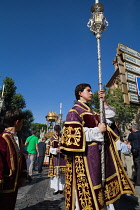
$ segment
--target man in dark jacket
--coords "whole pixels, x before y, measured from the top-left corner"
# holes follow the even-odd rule
[[[132,150],[130,151],[132,151],[134,163],[136,171],[136,177],[134,181],[136,182],[135,184],[136,186],[140,186],[140,129],[139,131],[138,126],[137,124],[133,124],[132,127],[132,133],[130,133],[128,137],[128,141],[130,141],[132,148]]]
[[[46,148],[46,142],[45,144],[46,138],[47,137],[43,137],[41,142],[39,142],[38,147],[39,156],[38,157],[38,174],[39,172],[41,177],[42,168],[44,160]]]

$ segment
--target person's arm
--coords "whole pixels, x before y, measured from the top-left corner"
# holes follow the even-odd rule
[[[27,138],[24,145],[27,146],[29,142],[30,136],[28,137]]]
[[[128,137],[128,141],[131,143],[133,140],[133,133],[130,133]]]
[[[38,137],[36,137],[36,146],[37,156],[39,156],[39,152],[38,141]]]
[[[86,140],[87,142],[96,141],[100,142],[104,141],[104,137],[103,133],[106,131],[106,127],[105,123],[99,123],[98,126],[93,128],[83,127],[86,137]],[[98,92],[98,97],[101,98],[102,98],[104,105],[107,105],[106,101],[105,96],[104,90],[102,90]]]
[[[50,153],[54,155],[58,155],[56,154],[61,151],[60,150],[59,148],[50,148]]]
[[[25,142],[25,148],[28,144],[28,142]]]
[[[45,156],[46,148],[46,142],[44,145],[44,154]]]
[[[83,127],[86,137],[86,140],[87,142],[96,141],[100,142],[104,141],[104,137],[103,133],[106,131],[106,127],[104,123],[100,124],[99,123],[98,127],[91,128],[85,127]]]
[[[38,143],[36,143],[37,156],[39,156],[39,154]]]

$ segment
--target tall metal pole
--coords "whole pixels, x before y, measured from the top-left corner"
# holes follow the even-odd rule
[[[2,110],[2,109],[4,106],[4,95],[5,85],[3,85],[2,90],[2,92],[0,98],[0,115]]]
[[[105,18],[103,13],[104,9],[103,5],[99,3],[99,0],[95,0],[95,3],[91,8],[92,17],[90,18],[88,23],[87,25],[94,34],[96,36],[97,44],[97,51],[98,69],[98,77],[99,87],[99,91],[102,90],[102,75],[101,58],[101,52],[100,41],[102,33],[106,28],[107,25],[108,27],[108,23]],[[104,142],[102,143],[101,158],[101,164],[102,182],[102,187],[104,187],[105,179],[105,163],[104,146]],[[100,100],[100,123],[104,123],[105,122],[104,115],[104,110],[103,101],[101,97]]]
[[[62,129],[62,103],[60,103],[60,109],[59,120],[60,122],[59,121],[61,129]]]

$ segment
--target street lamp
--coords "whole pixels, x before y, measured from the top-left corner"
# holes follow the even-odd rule
[[[106,28],[108,26],[108,22],[107,22],[105,17],[103,13],[104,9],[104,7],[103,5],[99,3],[99,0],[95,0],[95,3],[91,8],[92,17],[90,18],[88,23],[87,25],[90,29],[91,32],[96,36],[97,44],[97,48],[98,72],[98,77],[99,87],[99,91],[102,90],[102,77],[101,60],[101,52],[100,41],[102,33]],[[104,148],[104,141],[102,144],[101,158],[101,162],[102,178],[102,185],[104,188],[105,178],[105,165]],[[101,97],[100,99],[100,123],[104,123],[105,122],[104,115],[104,110],[103,101]]]

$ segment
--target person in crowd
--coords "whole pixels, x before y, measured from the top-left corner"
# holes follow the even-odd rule
[[[39,142],[38,147],[38,153],[39,151],[38,158],[38,174],[39,172],[41,178],[42,174],[41,176],[42,171],[42,168],[44,160],[46,149],[46,142],[45,144],[46,140],[46,137],[43,137],[41,142]]]
[[[130,153],[126,143],[123,142],[125,141],[121,140],[121,158],[123,166],[126,172],[127,170],[126,159],[126,155],[129,155]]]
[[[133,156],[134,163],[136,172],[135,179],[134,177],[135,184],[136,186],[140,186],[140,131],[137,124],[133,124],[132,127],[132,133],[130,133],[128,137],[128,141],[130,142],[132,147],[131,149]]]
[[[26,181],[27,176],[26,163],[25,157],[23,153],[23,146],[21,138],[18,136],[17,132],[21,130],[23,124],[24,116],[22,112],[18,110],[10,110],[12,111],[7,111],[4,117],[4,123],[5,129],[0,135],[0,209],[3,210],[14,210],[18,191],[18,188],[24,185]]]
[[[49,170],[48,175],[50,178],[50,188],[54,189],[54,194],[61,193],[63,193],[65,182],[65,172],[66,160],[66,156],[62,153],[60,151],[61,133],[61,128],[59,125],[55,125],[54,128],[55,133],[53,137],[51,137],[48,143],[48,147],[47,151],[49,158],[50,156]]]
[[[113,203],[119,198],[121,194],[129,193],[134,195],[135,191],[134,188],[127,175],[125,172],[118,154],[115,141],[119,138],[115,133],[109,126],[104,123],[99,123],[99,115],[93,111],[88,102],[90,102],[92,98],[92,93],[90,84],[83,83],[76,86],[75,91],[75,95],[77,100],[74,106],[70,110],[67,115],[62,134],[61,143],[60,149],[67,154],[66,171],[65,178],[66,176],[65,193],[65,206],[66,210],[70,210],[75,208],[76,210],[89,209],[96,209],[100,210],[105,208],[111,210],[115,209]],[[111,126],[112,123],[114,123],[115,112],[115,108],[109,106],[106,102],[104,91],[99,91],[99,98],[102,98],[104,106],[106,122]],[[105,181],[102,182],[101,163],[101,150],[103,141],[104,141],[105,159]]]
[[[131,145],[129,141],[125,140],[124,143],[125,143],[127,147],[127,149],[123,149],[127,151],[122,154],[121,152],[122,155],[124,155],[124,159],[126,166],[128,177],[133,181],[135,174],[135,169],[134,165],[133,156],[131,150]]]
[[[36,135],[36,131],[33,130],[32,133],[33,134],[26,139],[25,146],[27,146],[28,155],[29,161],[30,159],[29,168],[29,173],[28,180],[31,181],[32,181],[33,170],[33,166],[37,155],[38,155],[38,137]]]

